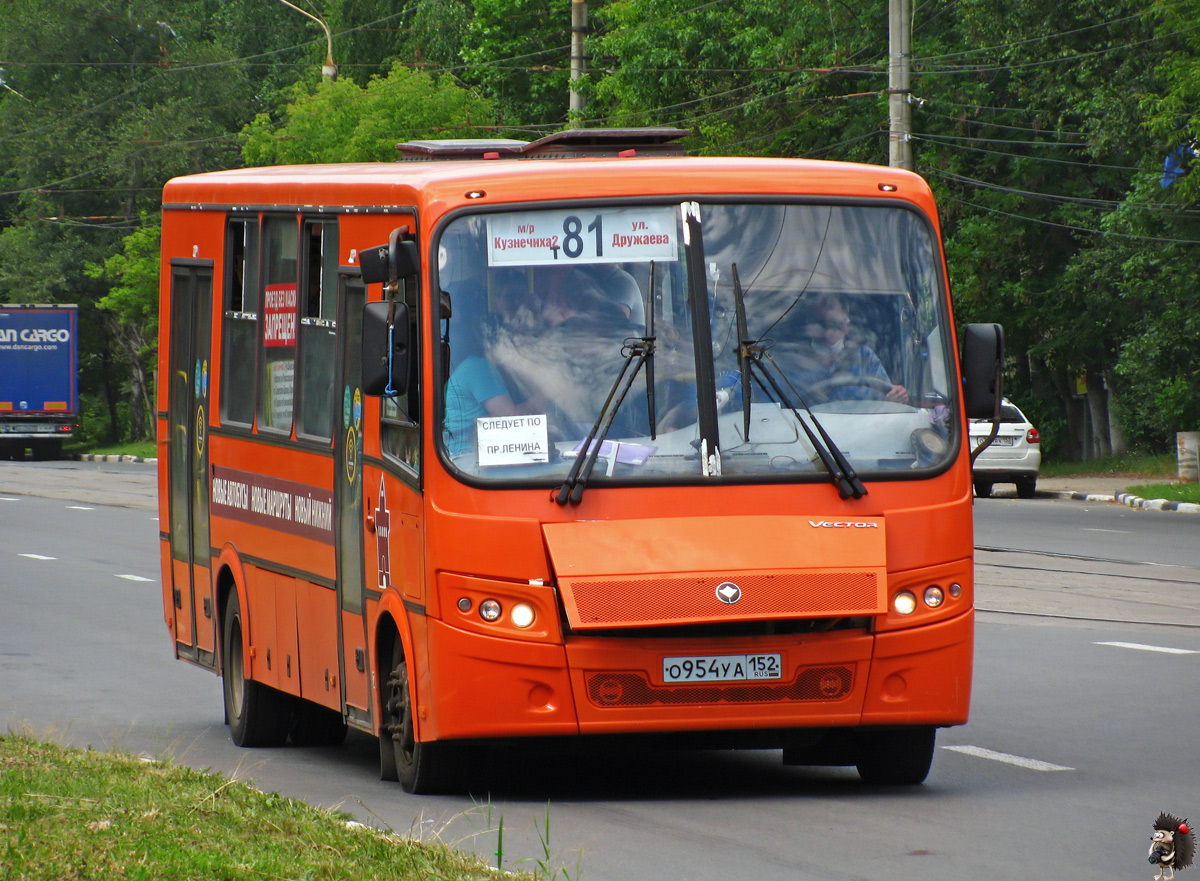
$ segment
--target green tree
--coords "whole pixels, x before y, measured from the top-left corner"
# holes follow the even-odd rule
[[[153,438],[151,385],[157,349],[161,226],[147,218],[145,224],[124,238],[121,253],[112,255],[102,264],[87,264],[87,276],[111,282],[112,286],[96,305],[129,367],[128,396],[130,403],[130,440],[145,440]]]
[[[243,157],[247,165],[364,161],[389,161],[397,158],[396,144],[405,140],[441,137],[473,137],[485,134],[494,118],[491,103],[456,84],[448,75],[438,78],[396,63],[386,77],[372,77],[364,88],[347,78],[321,83],[312,91],[298,84],[279,124],[262,113],[243,130]]]

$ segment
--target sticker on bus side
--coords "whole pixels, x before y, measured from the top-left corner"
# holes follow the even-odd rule
[[[588,208],[518,212],[488,215],[488,266],[590,263],[616,263],[634,261],[674,261],[679,255],[677,208],[670,206],[647,206],[616,208]]]

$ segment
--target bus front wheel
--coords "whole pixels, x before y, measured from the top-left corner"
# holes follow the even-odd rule
[[[927,777],[932,763],[936,738],[936,729],[931,726],[912,726],[864,732],[860,736],[856,766],[863,783],[903,786],[922,784]]]
[[[222,630],[222,678],[226,718],[234,743],[242,747],[281,746],[286,741],[291,723],[291,706],[288,696],[258,682],[247,679],[243,643],[244,624],[237,591],[231,591],[226,602]]]
[[[393,644],[392,665],[384,698],[383,729],[381,733],[381,755],[386,746],[384,739],[390,739],[396,777],[405,791],[416,794],[444,792],[455,787],[455,770],[451,747],[444,743],[419,741],[416,736],[416,727],[414,722],[410,678],[401,642],[398,637]],[[381,763],[384,777],[390,769],[385,757]]]

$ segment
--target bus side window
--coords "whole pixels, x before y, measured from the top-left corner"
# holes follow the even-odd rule
[[[336,221],[307,221],[303,227],[302,242],[304,248],[301,287],[298,370],[297,434],[327,441],[331,438],[335,410],[334,371],[336,360],[336,304],[338,253],[338,227]]]
[[[265,217],[263,224],[262,313],[261,331],[262,353],[258,421],[259,428],[288,433],[291,429],[294,400],[298,297],[298,226],[296,216]]]
[[[421,401],[420,393],[421,367],[418,342],[420,336],[419,301],[418,290],[414,277],[401,281],[403,298],[408,307],[410,337],[415,343],[409,347],[409,384],[398,396],[382,398],[381,419],[382,447],[387,454],[410,468],[415,475],[420,473],[421,460],[420,439],[420,423]]]
[[[227,230],[221,358],[220,414],[222,423],[250,426],[253,422],[254,414],[258,315],[259,219],[230,221]]]

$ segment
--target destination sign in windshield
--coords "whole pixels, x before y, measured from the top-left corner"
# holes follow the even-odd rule
[[[641,206],[620,208],[590,208],[520,212],[488,216],[488,266],[557,264],[566,263],[613,263],[647,261],[670,261],[678,258],[678,209],[671,206]]]

